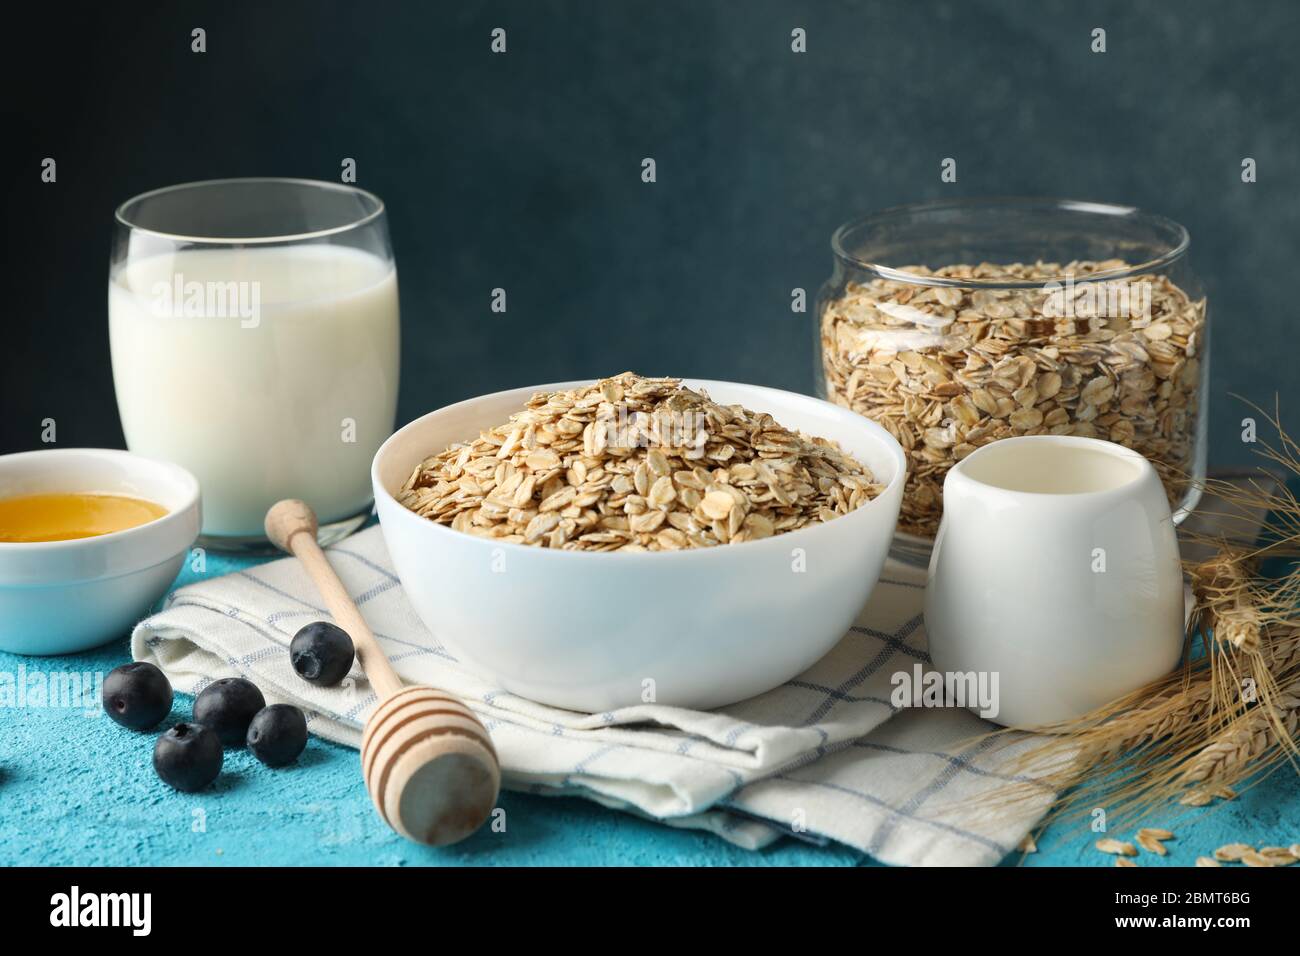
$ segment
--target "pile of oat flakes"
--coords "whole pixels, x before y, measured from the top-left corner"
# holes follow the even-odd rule
[[[537,394],[507,422],[424,460],[413,472],[396,498],[412,511],[456,530],[512,543],[586,551],[648,551],[698,548],[764,538],[844,515],[875,497],[882,489],[869,471],[832,442],[787,431],[768,414],[716,403],[671,378],[643,378],[629,372],[577,390]]]
[[[1005,289],[924,285],[884,279],[848,284],[842,294],[826,303],[821,314],[821,352],[828,399],[877,421],[897,438],[908,456],[908,476],[899,530],[933,538],[942,512],[941,485],[949,467],[981,446],[1004,437],[1041,434],[1070,435],[1108,439],[1141,452],[1156,465],[1173,505],[1182,499],[1195,450],[1206,307],[1163,275],[1108,281],[1112,296],[1085,295],[1086,282],[1062,288],[1048,284],[1128,268],[1120,259],[1097,262],[956,265],[934,270],[910,265],[901,272],[942,278],[1042,283],[1033,287]],[[1142,314],[1114,315],[1106,299],[1148,303]],[[1073,296],[1063,310],[1062,296]]]

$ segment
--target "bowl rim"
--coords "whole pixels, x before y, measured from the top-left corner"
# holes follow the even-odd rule
[[[133,558],[100,574],[90,576],[74,575],[37,581],[12,580],[7,568],[0,564],[0,586],[52,586],[129,574],[162,563],[188,548],[194,542],[192,537],[180,548],[163,553],[162,543],[189,534],[188,528],[196,523],[201,499],[200,485],[194,475],[179,464],[118,449],[78,447],[41,449],[0,455],[0,484],[8,464],[24,460],[49,460],[87,456],[121,462],[134,474],[151,473],[176,482],[182,487],[182,503],[155,519],[133,527],[95,536],[54,541],[18,542],[0,542],[0,562],[17,564],[25,558],[40,557],[47,560],[93,550],[114,551],[135,547],[137,551]],[[152,537],[159,539],[156,543],[146,540]]]
[[[394,431],[379,448],[372,461],[371,474],[377,509],[381,503],[403,513],[402,521],[412,527],[436,528],[435,534],[452,535],[456,541],[478,542],[483,545],[536,555],[549,554],[559,560],[582,561],[606,559],[613,553],[623,562],[649,561],[686,560],[713,560],[712,555],[733,553],[728,545],[672,551],[620,553],[543,548],[469,535],[418,515],[397,501],[380,480],[379,473],[381,462],[403,433],[414,429],[435,416],[508,395],[567,390],[592,384],[602,379],[589,378],[526,387],[504,389],[449,404],[413,419]],[[825,407],[850,425],[861,428],[889,452],[896,464],[892,478],[875,498],[851,512],[828,522],[822,522],[756,541],[748,541],[736,546],[750,548],[746,553],[753,554],[761,547],[786,549],[791,543],[807,539],[844,520],[864,520],[868,513],[874,515],[888,498],[897,497],[907,477],[906,457],[898,441],[881,425],[861,415],[814,396],[761,385],[687,377],[680,381],[689,388],[707,390],[711,385],[742,389],[791,397]],[[380,510],[381,527],[384,515]]]

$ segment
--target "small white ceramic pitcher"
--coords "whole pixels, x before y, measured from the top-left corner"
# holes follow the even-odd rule
[[[950,469],[945,480],[943,514],[929,566],[924,616],[933,666],[941,672],[997,674],[999,724],[1033,726],[1077,717],[1171,671],[1180,658],[1184,631],[1182,575],[1174,526],[1162,483],[1151,464],[1139,454],[1120,445],[1088,438],[1043,435],[1004,439],[981,448]]]

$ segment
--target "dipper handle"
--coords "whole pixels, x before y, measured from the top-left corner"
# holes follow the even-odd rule
[[[265,522],[266,535],[279,547],[297,557],[311,577],[333,617],[351,635],[361,666],[380,697],[364,728],[361,747],[362,774],[372,799],[382,818],[397,832],[417,842],[439,846],[457,842],[477,830],[492,812],[500,787],[500,765],[488,732],[471,710],[453,695],[428,687],[404,687],[316,541],[317,519],[310,506],[299,500],[281,500],[268,511]]]
[[[298,558],[317,588],[327,608],[337,623],[352,637],[359,664],[382,701],[402,690],[404,685],[381,650],[372,632],[326,558],[316,539],[318,526],[317,517],[309,505],[298,499],[285,499],[272,506],[265,517],[265,530],[268,537],[276,546]]]

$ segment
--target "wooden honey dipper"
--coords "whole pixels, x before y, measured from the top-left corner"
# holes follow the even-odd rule
[[[351,635],[359,663],[381,700],[365,724],[360,752],[365,783],[379,815],[398,833],[417,842],[437,846],[456,843],[477,830],[494,808],[500,785],[500,765],[488,731],[466,705],[449,693],[426,686],[404,686],[316,541],[318,521],[310,506],[300,500],[286,499],[275,504],[264,519],[267,536],[275,545],[298,558],[313,581],[336,623]]]

